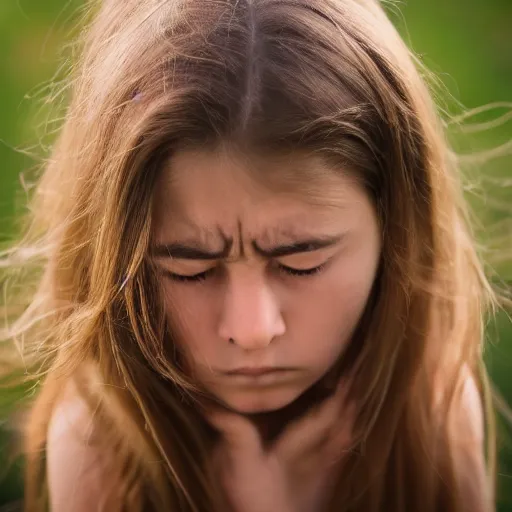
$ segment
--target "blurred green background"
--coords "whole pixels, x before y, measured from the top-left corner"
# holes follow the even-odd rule
[[[512,111],[512,0],[410,0],[406,2],[385,2],[391,16],[408,43],[427,67],[434,72],[446,89],[436,94],[444,112],[452,115],[493,103],[501,104],[470,119],[465,130],[456,123],[449,130],[457,151],[464,154],[477,153],[476,157],[464,157],[462,161],[471,163],[465,168],[475,186],[467,189],[467,196],[476,214],[476,232],[502,281],[511,285],[512,263],[503,256],[502,246],[510,252],[512,245],[512,228],[502,232],[505,220],[512,221],[512,156],[498,156],[490,161],[486,158],[492,148],[511,149],[512,119],[507,120],[507,112]],[[0,242],[8,240],[15,231],[15,213],[24,207],[21,172],[32,169],[38,163],[36,155],[43,155],[58,124],[53,121],[59,108],[43,101],[51,90],[50,85],[62,63],[59,59],[83,4],[82,0],[0,0]],[[489,329],[490,344],[486,356],[493,380],[508,402],[512,404],[512,329],[509,321],[503,313]],[[8,469],[10,441],[8,423],[0,420],[0,474],[0,507],[19,498],[21,489],[18,464]],[[506,446],[512,444],[505,439],[506,429],[501,427],[499,511],[512,511],[512,451]],[[475,123],[481,123],[487,130],[475,132]],[[492,121],[500,118],[502,122],[493,127]],[[500,247],[493,241],[499,237]]]

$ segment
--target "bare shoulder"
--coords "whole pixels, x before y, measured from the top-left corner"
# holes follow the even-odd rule
[[[470,371],[465,369],[460,391],[456,399],[451,433],[454,441],[454,455],[460,490],[467,503],[465,510],[469,512],[486,512],[492,510],[491,503],[492,494],[488,476],[485,455],[485,423],[484,410],[481,395],[475,378]]]
[[[53,412],[47,434],[47,470],[50,504],[50,509],[55,512],[62,512],[72,510],[76,512],[94,512],[104,510],[115,510],[107,498],[105,493],[106,485],[111,476],[108,471],[104,455],[98,447],[92,440],[95,433],[94,415],[88,404],[79,394],[74,384],[69,382]]]
[[[460,431],[459,440],[482,448],[484,443],[485,433],[484,416],[482,398],[475,376],[468,369],[464,369],[459,392],[456,403],[457,404],[456,413],[454,418]]]

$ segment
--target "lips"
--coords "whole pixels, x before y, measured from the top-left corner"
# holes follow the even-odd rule
[[[248,367],[244,367],[224,372],[224,373],[228,375],[239,375],[255,377],[270,374],[287,371],[290,370],[286,368],[264,367],[254,367],[256,368]]]

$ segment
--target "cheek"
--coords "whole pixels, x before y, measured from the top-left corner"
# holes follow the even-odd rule
[[[354,258],[346,265],[339,268],[332,278],[332,289],[330,294],[333,306],[338,308],[340,321],[342,322],[342,328],[343,332],[352,332],[355,328],[359,320],[363,313],[371,293],[376,274],[377,258],[371,258],[367,260]]]
[[[310,351],[313,346],[316,359],[321,360],[331,357],[337,357],[346,345],[358,324],[370,295],[375,275],[374,265],[361,269],[358,262],[349,264],[342,264],[332,269],[314,285],[310,287],[294,299],[295,305],[290,311],[293,316],[293,322],[290,317],[290,324],[293,328],[292,338],[301,339],[305,345],[304,349]]]
[[[336,340],[345,339],[354,329],[366,305],[368,294],[368,287],[364,286],[357,282],[339,280],[320,289],[315,293],[309,293],[303,300],[304,307],[300,308],[302,312],[296,311],[295,316],[301,326],[301,330],[308,330],[317,344],[321,344],[325,340]]]
[[[198,292],[196,285],[190,286],[177,286],[169,285],[165,292],[165,302],[166,314],[168,321],[177,343],[181,350],[187,353],[203,352],[210,345],[212,320],[214,315],[213,304],[207,299],[206,294]]]

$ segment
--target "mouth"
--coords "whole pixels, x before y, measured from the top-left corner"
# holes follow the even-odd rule
[[[225,375],[238,376],[242,376],[255,377],[292,371],[293,369],[289,368],[275,367],[243,367],[223,372]]]

